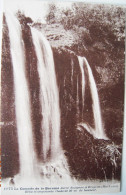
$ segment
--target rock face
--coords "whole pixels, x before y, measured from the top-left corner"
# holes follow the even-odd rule
[[[109,179],[113,178],[120,179],[120,175],[121,169],[120,165],[121,161],[122,130],[121,128],[123,124],[123,112],[120,112],[121,115],[116,115],[120,109],[120,105],[117,109],[117,104],[111,108],[112,103],[113,105],[116,98],[116,102],[122,102],[122,108],[123,106],[123,94],[114,93],[115,89],[118,91],[118,85],[109,88],[102,88],[98,91],[100,95],[100,102],[102,106],[102,113],[104,125],[105,130],[107,135],[110,140],[94,139],[92,135],[87,132],[85,128],[77,129],[77,123],[84,122],[94,127],[94,123],[92,107],[92,102],[91,95],[88,84],[86,84],[85,95],[84,113],[82,118],[82,96],[81,75],[78,63],[77,56],[72,52],[66,49],[58,50],[54,48],[54,57],[56,69],[59,88],[60,97],[61,113],[61,136],[65,153],[67,157],[72,175],[79,179],[95,178],[96,179]],[[77,99],[77,81],[79,81],[78,87],[79,93],[79,105]],[[96,75],[95,79],[99,76],[96,71],[93,71],[94,75]],[[86,83],[89,82],[86,76]],[[74,75],[72,72],[72,64],[73,68]],[[109,97],[105,97],[107,96],[109,90]],[[115,95],[113,98],[113,94]],[[119,135],[117,139],[117,135]]]
[[[122,136],[124,101],[124,42],[113,41],[113,45],[109,44],[106,39],[100,41],[96,40],[93,40],[93,45],[91,42],[83,47],[83,42],[79,44],[75,41],[77,35],[71,30],[67,30],[64,36],[60,36],[60,32],[55,40],[56,35],[55,30],[61,28],[59,24],[57,29],[53,27],[57,24],[52,24],[47,26],[44,32],[53,49],[55,63],[60,94],[61,116],[61,136],[65,153],[67,157],[72,175],[79,179],[95,178],[104,179],[109,179],[113,178],[120,179],[121,168]],[[86,82],[84,112],[83,119],[81,118],[77,109],[77,87],[77,79],[79,83],[78,88],[80,101],[79,106],[80,112],[82,112],[82,106],[81,75],[76,55],[85,56],[88,60],[90,64],[96,83],[100,100],[101,110],[104,128],[109,139],[109,141],[94,139],[84,128],[77,131],[77,122],[85,121],[93,127],[94,127],[94,121],[93,116],[91,95],[88,83],[89,81],[86,75],[85,82]],[[67,33],[71,34],[71,38],[68,37],[64,38]],[[54,39],[50,38],[50,34],[53,34]],[[74,75],[72,71],[72,63],[74,68]],[[111,50],[111,54],[107,51]],[[91,38],[94,38],[93,33]],[[120,47],[120,53],[118,52]]]
[[[114,67],[107,68],[97,65],[98,58],[95,58],[96,54],[95,48],[99,48],[100,52],[105,49],[98,43],[94,45],[93,51],[85,51],[85,55],[89,61],[97,86],[100,99],[101,111],[106,134],[109,140],[105,140],[95,139],[83,126],[79,129],[77,128],[77,124],[83,122],[94,128],[94,120],[92,106],[91,92],[89,88],[89,79],[87,73],[85,75],[85,84],[84,109],[83,111],[82,81],[82,77],[77,54],[82,56],[82,52],[79,53],[78,47],[73,42],[73,37],[69,31],[70,40],[68,46],[59,43],[61,37],[54,33],[50,34],[51,29],[44,31],[52,46],[54,59],[57,83],[58,83],[60,107],[61,113],[61,143],[69,165],[72,176],[78,179],[112,179],[110,178],[120,179],[121,167],[121,157],[122,135],[123,120],[124,84],[123,78],[115,83],[111,82],[107,79],[101,79],[109,69],[111,73]],[[2,98],[1,118],[3,122],[2,131],[2,178],[12,177],[19,172],[20,165],[19,158],[17,135],[16,119],[15,114],[15,98],[12,62],[10,51],[10,42],[8,32],[8,28],[6,23],[6,19],[4,16],[3,25],[3,34],[2,57],[2,82],[1,84],[2,90],[1,94]],[[25,65],[25,69],[29,85],[31,103],[31,113],[36,151],[37,157],[40,161],[42,159],[41,148],[42,143],[41,126],[41,122],[43,118],[41,114],[41,109],[39,97],[40,95],[40,80],[37,69],[37,58],[32,38],[30,27],[32,23],[31,19],[19,14],[18,16],[21,26],[26,59]],[[65,36],[63,29],[62,34],[63,40]],[[108,73],[109,79],[111,77]]]

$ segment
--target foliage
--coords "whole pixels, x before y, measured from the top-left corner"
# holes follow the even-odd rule
[[[49,13],[46,18],[46,20],[50,23],[54,23],[56,19],[55,16],[56,8],[55,4],[49,4]]]
[[[92,135],[91,135],[84,129],[80,131],[76,131],[75,145],[73,149],[72,147],[71,150],[66,153],[67,158],[70,165],[70,170],[74,176],[78,179],[99,179],[103,180],[110,179],[120,179],[121,163],[121,147],[117,145],[116,145],[110,140],[104,140],[94,139]]]
[[[125,45],[124,41],[125,35],[124,31],[125,29],[125,13],[123,8],[115,6],[109,5],[110,6],[104,5],[98,5],[79,3],[74,3],[70,6],[65,8],[59,8],[57,4],[50,6],[48,15],[47,16],[47,20],[48,24],[56,23],[60,26],[61,25],[67,32],[70,31],[74,38],[73,45],[74,46],[69,49],[73,51],[78,55],[86,57],[91,65],[100,66],[105,68],[106,72],[109,72],[108,80],[114,83],[123,82],[124,80],[124,57]],[[103,75],[101,73],[101,80],[103,79]],[[67,41],[69,43],[69,37]]]

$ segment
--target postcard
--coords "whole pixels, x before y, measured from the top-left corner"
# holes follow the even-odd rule
[[[124,85],[125,51],[125,11],[123,6],[98,4],[79,2],[49,1],[32,0],[26,1],[14,1],[6,0],[4,2],[3,13],[1,65],[1,123],[1,195],[34,194],[60,194],[64,195],[75,194],[89,194],[119,192],[121,181],[122,153],[123,127],[124,111]]]

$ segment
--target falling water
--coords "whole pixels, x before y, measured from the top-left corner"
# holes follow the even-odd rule
[[[71,81],[73,85],[73,80],[74,68],[74,63],[72,59],[71,60]]]
[[[42,149],[43,157],[44,161],[48,161],[48,155],[51,156],[51,159],[54,159],[61,150],[60,141],[60,113],[59,104],[58,87],[57,87],[55,71],[54,67],[53,56],[51,48],[48,41],[45,39],[41,32],[33,28],[31,28],[32,35],[33,41],[35,48],[38,61],[37,64],[40,81],[40,98],[42,113],[42,122],[41,127],[43,138],[42,144],[43,142]]]
[[[82,116],[83,114],[84,105],[84,101],[85,87],[85,79],[84,68],[83,64],[84,66],[84,61],[83,57],[78,56],[78,59],[81,72],[82,78]]]
[[[13,69],[14,78],[15,96],[15,104],[16,114],[17,130],[18,134],[19,152],[20,172],[21,177],[29,177],[33,176],[34,172],[35,155],[34,150],[33,144],[32,125],[30,115],[30,98],[29,94],[28,85],[25,73],[25,61],[24,46],[23,44],[21,30],[19,22],[15,16],[11,14],[6,14],[6,18],[9,31],[10,43],[10,47],[12,59]]]
[[[92,106],[94,118],[95,128],[95,137],[96,137],[100,139],[106,139],[106,136],[104,130],[102,121],[101,112],[99,100],[96,84],[93,76],[92,71],[86,59],[87,58],[82,58],[84,59],[84,63],[86,67],[87,68],[89,81],[91,94],[92,98]]]
[[[77,93],[76,102],[77,114],[79,116],[80,111],[79,106],[79,85],[78,76],[77,79]],[[77,117],[77,118],[78,118],[79,117]]]

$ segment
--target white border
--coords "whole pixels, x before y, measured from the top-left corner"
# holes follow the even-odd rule
[[[124,117],[125,115],[124,120],[124,136],[123,147],[123,151],[122,168],[122,184],[121,191],[120,193],[104,194],[105,195],[126,195],[126,84],[125,86],[125,108]],[[99,3],[110,4],[123,5],[126,9],[126,0],[80,0],[81,2],[92,3]],[[3,4],[3,0],[0,0],[0,55],[1,53],[1,45],[2,29],[2,14]],[[74,1],[72,0],[61,0],[65,2],[66,1]],[[0,63],[1,61],[1,54],[0,56]],[[125,72],[125,79],[126,77],[126,70]],[[126,59],[125,57],[125,61],[126,63]],[[67,194],[69,195],[71,193]],[[39,0],[41,1],[43,0]],[[52,0],[48,0],[50,1]],[[1,62],[0,64],[1,66]]]

